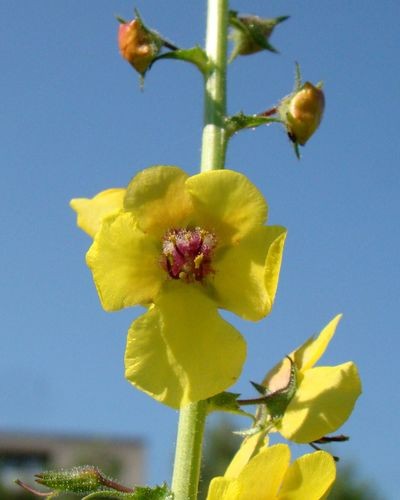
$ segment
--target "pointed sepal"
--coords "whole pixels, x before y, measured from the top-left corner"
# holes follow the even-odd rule
[[[241,409],[237,401],[240,395],[241,394],[237,394],[228,392],[222,392],[208,399],[207,402],[208,403],[207,410],[208,414],[219,411],[238,415],[248,417],[254,420],[254,416],[251,414]]]
[[[229,11],[229,23],[232,28],[230,37],[234,44],[233,50],[230,58],[230,62],[234,60],[238,55],[250,55],[265,50],[276,53],[279,52],[270,44],[269,39],[276,25],[286,20],[290,16],[281,16],[276,18],[270,19],[261,18],[255,15],[241,16],[235,11]]]

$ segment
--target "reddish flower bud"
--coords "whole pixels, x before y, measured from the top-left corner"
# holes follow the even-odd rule
[[[140,18],[137,18],[128,23],[121,23],[119,27],[118,37],[119,49],[122,57],[128,61],[141,75],[143,75],[159,52],[163,43],[162,39],[154,32],[146,28]]]

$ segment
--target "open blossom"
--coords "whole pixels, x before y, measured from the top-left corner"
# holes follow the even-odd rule
[[[317,337],[312,337],[289,355],[295,365],[297,372],[297,388],[293,397],[289,403],[282,418],[275,422],[276,429],[286,438],[299,443],[311,442],[337,430],[349,417],[361,392],[361,384],[356,365],[352,362],[348,362],[334,366],[313,367],[324,353],[335,332],[336,328],[341,316],[339,314],[325,327]],[[286,357],[268,373],[262,384],[273,392],[280,388],[282,379],[287,379],[290,368],[290,362]]]
[[[246,346],[241,334],[219,315],[218,308],[227,309],[246,319],[259,320],[270,312],[276,292],[286,230],[281,227],[266,226],[267,206],[261,194],[244,175],[229,170],[211,171],[189,177],[180,168],[169,166],[155,166],[140,172],[130,183],[125,193],[123,207],[114,203],[105,217],[105,210],[99,215],[92,215],[92,228],[101,223],[87,257],[103,308],[110,311],[140,304],[149,309],[130,326],[125,357],[126,375],[129,381],[162,402],[175,407],[212,396],[232,385],[239,375],[245,358]],[[89,213],[83,214],[76,199],[72,204],[82,221]],[[96,213],[95,198],[90,201]]]
[[[323,451],[316,452],[304,455],[290,464],[290,448],[284,444],[279,444],[269,447],[265,445],[249,454],[249,445],[256,436],[252,436],[239,450],[232,461],[236,467],[229,466],[224,476],[214,478],[211,482],[206,500],[319,500],[326,497],[334,482],[336,475],[335,463],[331,455]]]

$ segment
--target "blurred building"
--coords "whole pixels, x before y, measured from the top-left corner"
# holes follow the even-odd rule
[[[145,483],[144,470],[144,446],[141,440],[129,438],[123,439],[119,438],[115,439],[110,437],[59,435],[0,432],[0,477],[1,499],[14,498],[12,494],[17,493],[19,487],[14,484],[14,480],[18,478],[32,485],[34,484],[34,474],[53,468],[68,468],[78,465],[94,465],[107,475],[127,486]]]

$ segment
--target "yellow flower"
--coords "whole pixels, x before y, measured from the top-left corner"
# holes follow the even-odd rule
[[[326,498],[332,486],[336,476],[336,470],[334,460],[330,454],[320,451],[304,455],[290,464],[290,451],[288,446],[284,444],[278,444],[270,447],[264,446],[253,454],[249,455],[248,444],[256,436],[252,436],[239,450],[233,460],[237,463],[242,463],[242,467],[228,468],[224,476],[215,478],[211,481],[208,493],[207,500],[318,500]]]
[[[131,182],[126,191],[123,210],[113,207],[114,212],[102,219],[100,230],[96,233],[96,223],[87,223],[95,237],[87,257],[103,307],[109,311],[140,304],[148,307],[147,312],[135,321],[129,329],[125,358],[126,376],[131,383],[166,404],[176,407],[217,394],[233,384],[239,375],[245,358],[246,346],[242,336],[219,315],[217,308],[227,309],[246,319],[259,320],[270,312],[276,292],[286,230],[281,227],[265,226],[267,206],[261,194],[244,175],[228,170],[210,171],[190,177],[178,167],[156,165],[141,172]],[[86,216],[75,201],[73,206],[81,217],[80,226],[85,228]]]
[[[348,362],[335,366],[313,367],[323,354],[334,334],[341,315],[338,315],[325,327],[317,337],[311,337],[301,346],[288,356],[294,361],[297,371],[297,390],[289,403],[281,420],[275,423],[276,430],[280,432],[284,437],[298,443],[305,443],[314,441],[336,430],[347,420],[351,413],[358,397],[361,393],[361,384],[356,365],[352,362]],[[269,372],[262,383],[266,387],[273,392],[282,387],[282,380],[287,379],[290,371],[290,362],[286,357]]]

